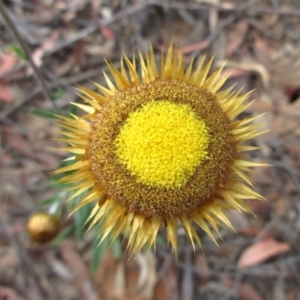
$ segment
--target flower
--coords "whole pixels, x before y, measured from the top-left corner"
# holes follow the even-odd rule
[[[120,70],[110,63],[106,64],[115,83],[104,73],[108,88],[95,83],[99,93],[80,86],[79,91],[86,104],[73,104],[88,113],[82,117],[58,117],[58,122],[63,129],[63,140],[70,145],[62,150],[75,154],[69,159],[73,164],[56,170],[56,174],[68,172],[61,181],[74,184],[74,197],[84,194],[74,211],[89,203],[95,203],[89,220],[92,226],[101,221],[103,225],[100,234],[102,241],[109,235],[112,241],[123,232],[128,239],[128,245],[132,253],[136,253],[143,247],[155,246],[157,233],[161,227],[165,227],[168,240],[177,255],[177,227],[180,222],[194,247],[194,241],[201,246],[201,242],[193,223],[199,226],[215,241],[212,229],[218,232],[219,225],[232,227],[223,210],[232,209],[249,212],[245,199],[263,199],[260,195],[254,191],[250,180],[246,173],[253,167],[263,165],[243,159],[243,152],[257,149],[242,143],[263,133],[253,121],[260,116],[239,120],[235,118],[251,104],[247,102],[248,94],[242,96],[241,91],[233,92],[233,87],[220,91],[227,77],[219,78],[222,67],[209,76],[212,60],[205,64],[203,60],[193,71],[193,62],[185,69],[182,53],[173,51],[171,45],[166,56],[161,58],[159,72],[152,49],[150,55],[140,56],[141,76],[137,70],[136,62],[123,55]]]
[[[60,223],[56,216],[52,214],[45,212],[37,212],[30,216],[27,223],[27,231],[30,236],[32,240],[40,244],[44,244],[51,241],[52,239],[56,237],[60,229]]]

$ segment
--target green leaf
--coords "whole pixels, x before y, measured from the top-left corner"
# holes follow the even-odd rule
[[[25,60],[27,60],[28,59],[25,52],[24,52],[23,48],[22,48],[18,45],[11,45],[10,48],[14,51],[18,58]]]
[[[40,207],[49,205],[57,201],[61,201],[61,196],[60,198],[58,194],[57,194],[53,196],[45,199],[38,203],[38,207],[39,205]]]
[[[70,113],[74,115],[77,115],[78,111],[78,107],[74,105],[71,105],[70,108]]]
[[[165,239],[164,239],[158,234],[156,237],[156,242],[158,245],[165,246],[167,245]]]
[[[59,246],[67,237],[71,235],[74,229],[74,225],[72,224],[64,228],[54,240],[52,243],[55,247]]]
[[[51,181],[46,184],[48,188],[51,188],[59,190],[66,189],[69,185],[67,183],[59,182],[57,178],[56,179],[56,175],[52,175]]]
[[[88,205],[84,205],[79,211],[78,210],[75,214],[74,220],[75,224],[75,236],[77,240],[80,240],[85,232],[84,226],[91,210],[89,206]]]
[[[99,244],[99,240],[97,237],[94,241],[92,247],[92,256],[90,266],[91,271],[94,275],[97,270],[99,263],[103,258],[109,246],[109,242],[110,238],[108,235],[102,242],[102,243]]]
[[[112,248],[113,256],[117,259],[121,258],[122,254],[122,244],[120,238],[117,238],[112,244]]]
[[[39,117],[50,119],[54,119],[56,114],[54,111],[48,110],[44,110],[34,109],[29,112],[32,112],[30,113]]]
[[[57,88],[51,95],[51,99],[52,101],[56,101],[58,99],[62,97],[64,90],[61,88]]]

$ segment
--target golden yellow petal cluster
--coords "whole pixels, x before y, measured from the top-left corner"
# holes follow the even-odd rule
[[[192,61],[186,69],[182,53],[173,51],[170,45],[167,55],[160,60],[160,71],[157,67],[153,51],[144,57],[140,55],[138,68],[134,59],[130,60],[125,54],[121,60],[120,70],[108,62],[109,76],[103,73],[108,87],[95,84],[99,91],[95,92],[83,87],[79,88],[81,97],[86,104],[74,104],[87,113],[82,117],[58,117],[58,122],[62,128],[63,139],[69,146],[62,149],[73,154],[69,159],[71,164],[56,171],[55,174],[66,173],[61,181],[73,184],[74,194],[72,198],[83,194],[82,199],[74,211],[89,203],[94,203],[94,207],[88,220],[92,226],[101,221],[103,225],[100,233],[101,241],[108,236],[113,240],[123,233],[128,239],[128,245],[131,252],[135,253],[145,247],[155,246],[157,233],[161,227],[165,227],[168,240],[177,255],[177,226],[182,225],[194,247],[194,242],[202,246],[194,225],[198,225],[215,241],[212,230],[218,231],[220,225],[232,227],[223,210],[232,209],[243,211],[250,211],[245,201],[249,199],[263,199],[252,188],[251,182],[246,173],[259,164],[244,160],[243,152],[256,149],[242,143],[263,133],[253,121],[260,116],[239,120],[235,119],[252,103],[247,102],[248,95],[242,95],[241,91],[233,92],[233,87],[221,90],[227,76],[220,78],[222,67],[210,75],[212,60],[205,64],[204,60],[194,69]]]

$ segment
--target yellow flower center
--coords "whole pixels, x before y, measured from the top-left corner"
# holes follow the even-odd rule
[[[231,165],[236,154],[236,143],[231,132],[230,121],[220,105],[216,96],[205,89],[177,80],[164,80],[159,80],[126,89],[115,94],[111,100],[98,112],[91,126],[87,150],[90,163],[90,169],[100,186],[104,188],[108,195],[125,208],[129,212],[133,212],[148,218],[156,216],[167,217],[182,216],[183,212],[190,215],[195,208],[205,205],[213,196],[217,188],[225,185],[231,173]]]
[[[209,134],[205,122],[199,119],[194,111],[189,105],[181,104],[177,104],[167,101],[151,101],[141,107],[129,115],[114,142],[116,149],[116,153],[121,163],[124,164],[131,174],[137,177],[137,181],[145,184],[149,186],[160,186],[168,188],[182,186],[194,172],[195,168],[207,157],[207,149],[209,142]]]

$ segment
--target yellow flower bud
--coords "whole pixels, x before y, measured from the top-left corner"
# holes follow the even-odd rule
[[[51,241],[58,233],[60,228],[60,223],[56,216],[53,215],[46,212],[38,212],[32,215],[31,215],[27,223],[27,230],[32,240],[40,244],[44,244]]]

